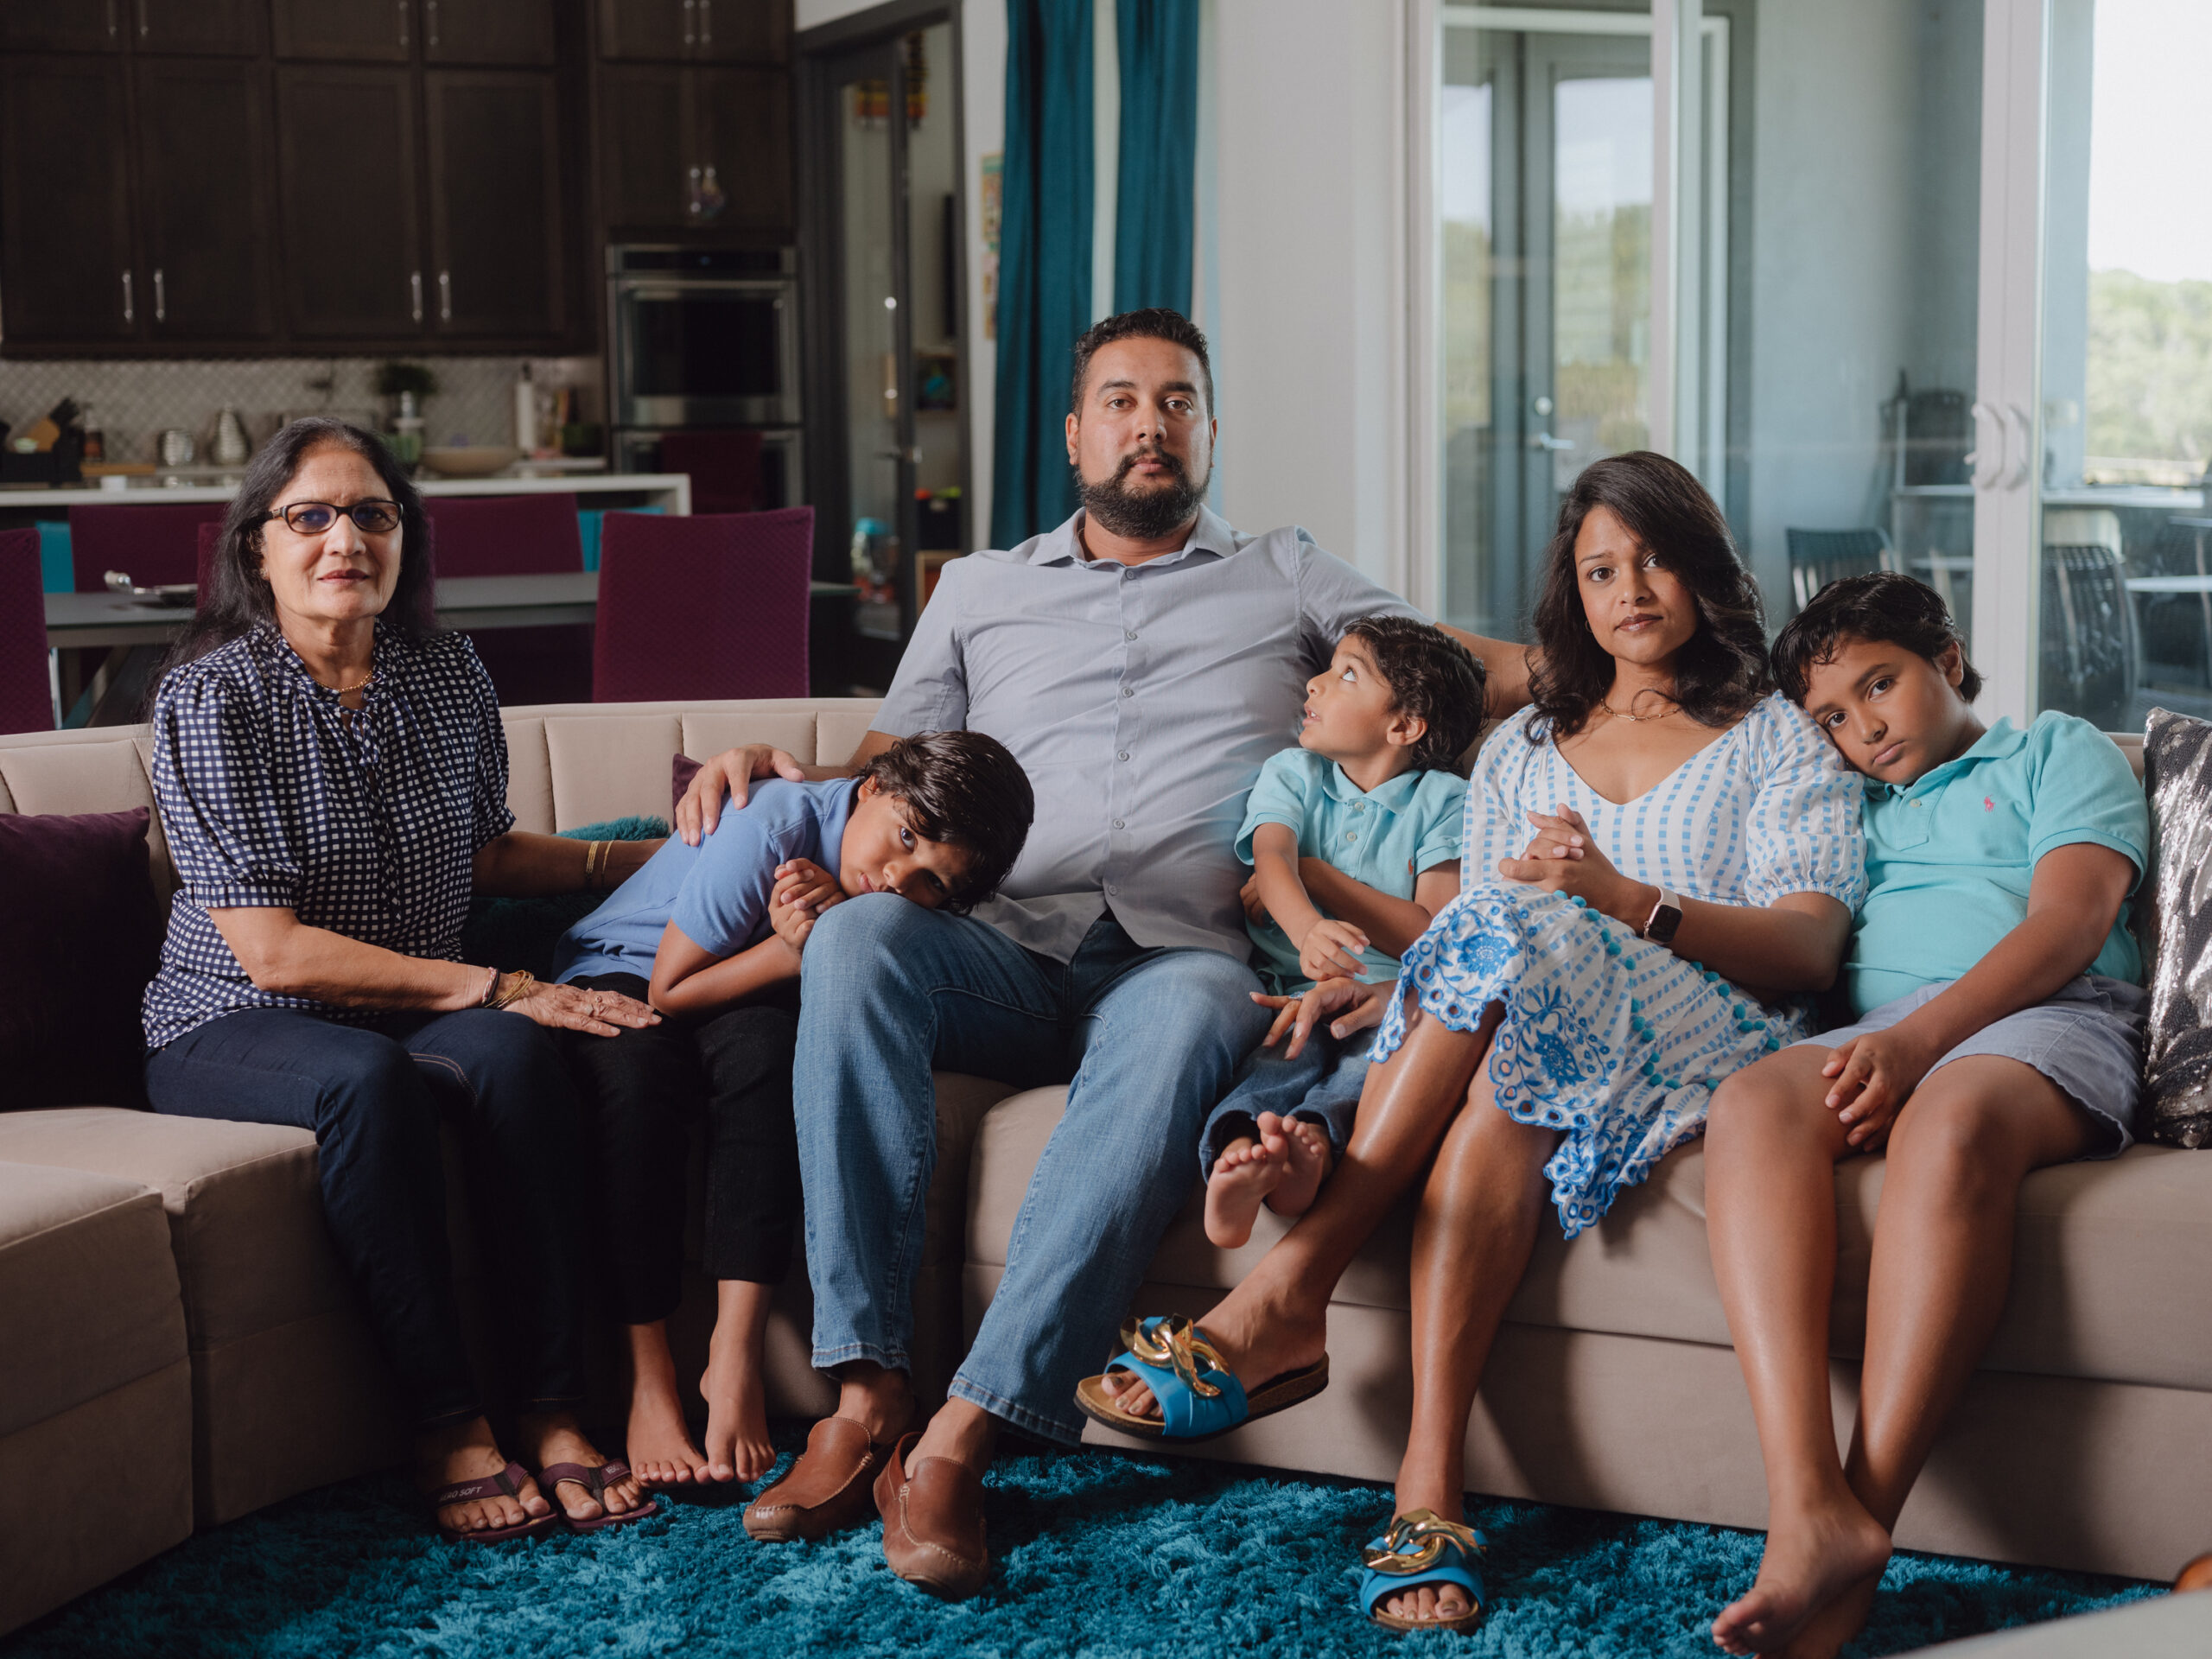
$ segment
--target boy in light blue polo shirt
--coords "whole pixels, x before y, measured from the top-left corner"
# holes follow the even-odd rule
[[[2146,865],[2151,836],[2145,795],[2118,747],[2083,720],[2046,711],[2023,732],[2002,719],[1985,729],[1971,708],[1980,681],[1939,597],[1904,575],[1884,572],[1830,583],[1783,631],[1772,650],[1776,677],[1864,779],[1867,887],[1843,968],[1854,1021],[1786,1048],[1730,1077],[1716,1093],[1706,1131],[1706,1217],[1715,1273],[1767,1459],[1770,1537],[1755,1586],[1714,1621],[1714,1639],[1726,1652],[1836,1651],[1865,1624],[1891,1547],[1891,1531],[1935,1439],[1990,1340],[2006,1302],[2019,1184],[2036,1167],[2123,1151],[2134,1135],[2145,999],[2126,906]],[[1848,1467],[1839,1459],[1830,1409],[1829,1319],[1836,1263],[1835,1163],[1879,1148],[1886,1153],[1866,1290],[1865,1360]]]
[[[1364,1035],[1338,1039],[1325,1026],[1274,1049],[1301,999],[1324,979],[1348,979],[1386,996],[1399,972],[1398,955],[1457,893],[1465,782],[1460,759],[1480,729],[1484,708],[1484,671],[1469,652],[1433,626],[1399,617],[1374,617],[1354,626],[1338,643],[1330,666],[1308,683],[1298,747],[1270,757],[1251,791],[1236,850],[1255,871],[1248,890],[1254,963],[1281,1017],[1206,1122],[1200,1149],[1209,1239],[1230,1249],[1245,1243],[1262,1203],[1286,1216],[1304,1212],[1347,1141],[1368,1063]]]

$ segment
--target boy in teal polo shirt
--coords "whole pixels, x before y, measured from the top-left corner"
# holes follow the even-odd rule
[[[1398,974],[1398,956],[1458,893],[1461,821],[1466,786],[1459,760],[1480,730],[1484,707],[1483,668],[1465,649],[1431,624],[1379,616],[1355,625],[1338,643],[1330,666],[1308,683],[1298,746],[1269,757],[1252,790],[1236,850],[1255,871],[1246,890],[1255,966],[1268,992],[1259,1000],[1281,1011],[1274,1028],[1209,1118],[1200,1142],[1208,1238],[1224,1248],[1244,1243],[1262,1204],[1292,1217],[1307,1209],[1348,1137],[1365,1074],[1369,1038],[1294,1028],[1300,1001],[1323,980],[1351,980],[1370,998],[1386,997]],[[1288,1027],[1292,1039],[1280,1053],[1273,1046]]]
[[[2151,834],[2144,795],[2120,748],[2083,720],[2048,711],[2021,732],[2002,719],[1986,730],[1970,708],[1980,683],[1940,598],[1906,575],[1886,572],[1831,583],[1783,632],[1773,651],[1777,679],[1864,777],[1868,891],[1843,971],[1856,1023],[1807,1039],[1734,1075],[1716,1094],[1707,1130],[1707,1223],[1716,1274],[1757,1418],[1770,1491],[1770,1536],[1757,1581],[1712,1627],[1721,1648],[1827,1659],[1866,1621],[1900,1510],[1936,1434],[1993,1333],[2006,1298],[2018,1187],[2035,1167],[2124,1150],[2134,1136],[2145,996],[2126,907],[2146,864]],[[1887,1146],[1869,1274],[1859,1416],[1847,1462],[1837,1459],[1829,1402],[1829,1319],[1837,1249],[1834,1163]]]

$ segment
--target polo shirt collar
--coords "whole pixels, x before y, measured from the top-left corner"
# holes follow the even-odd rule
[[[1173,564],[1201,554],[1225,559],[1236,550],[1234,531],[1225,520],[1201,503],[1198,519],[1182,550],[1147,563],[1142,569]],[[1033,566],[1066,564],[1080,566],[1091,562],[1084,559],[1079,533],[1086,512],[1079,507],[1065,522],[1039,537],[1028,561]]]
[[[1936,767],[1904,789],[1868,779],[1869,794],[1879,791],[1879,797],[1902,798],[1945,785],[1973,766],[2015,754],[2028,741],[2028,734],[2013,727],[2008,716],[2001,716],[1962,754]]]
[[[1394,812],[1402,811],[1418,791],[1421,774],[1418,767],[1409,767],[1369,791],[1363,791],[1347,776],[1340,764],[1332,762],[1323,777],[1324,788],[1332,799],[1342,804],[1373,803],[1383,810]]]

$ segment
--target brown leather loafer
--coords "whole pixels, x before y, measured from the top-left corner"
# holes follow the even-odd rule
[[[874,1486],[875,1502],[884,1521],[884,1550],[887,1562],[897,1577],[948,1600],[971,1597],[982,1588],[988,1573],[982,1479],[974,1471],[953,1459],[931,1456],[909,1470],[905,1463],[920,1437],[910,1433],[893,1447]]]
[[[865,1521],[868,1508],[871,1480],[884,1464],[887,1446],[872,1441],[865,1427],[855,1421],[833,1415],[818,1421],[810,1430],[806,1448],[785,1478],[758,1497],[743,1512],[743,1523],[749,1535],[760,1541],[816,1541]]]

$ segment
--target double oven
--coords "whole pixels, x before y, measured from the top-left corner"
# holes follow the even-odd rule
[[[797,505],[804,496],[796,250],[789,249],[717,249],[631,245],[607,248],[609,396],[614,467],[623,472],[658,471],[661,441],[669,432],[742,429],[760,434],[762,506]]]

